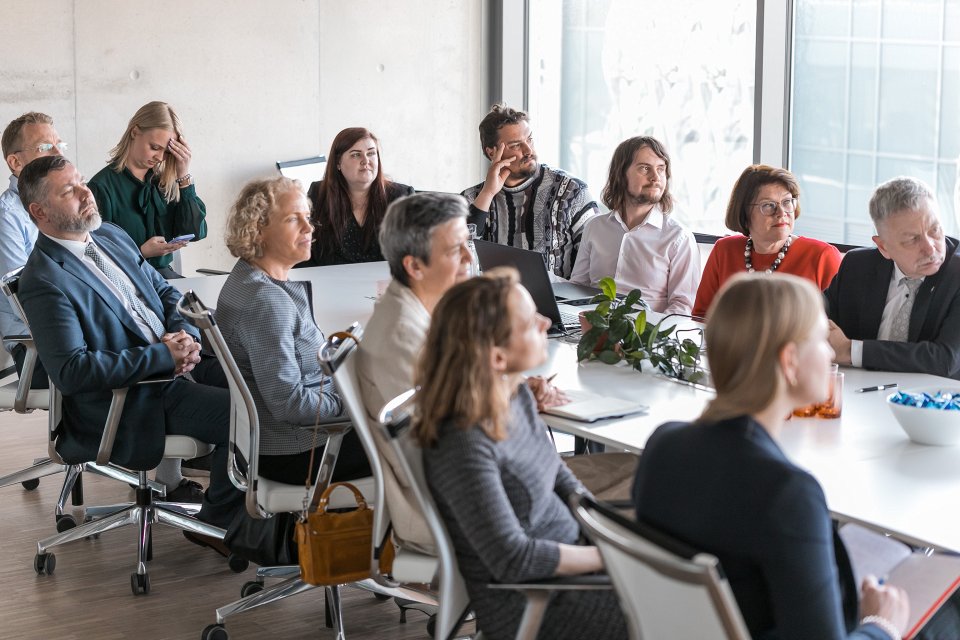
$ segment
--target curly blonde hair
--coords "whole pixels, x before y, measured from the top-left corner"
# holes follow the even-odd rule
[[[225,237],[225,244],[233,256],[249,261],[262,257],[263,253],[259,233],[260,229],[268,224],[270,214],[278,205],[279,198],[286,193],[296,190],[303,193],[301,182],[282,176],[275,177],[253,180],[245,185],[231,208],[226,224]]]

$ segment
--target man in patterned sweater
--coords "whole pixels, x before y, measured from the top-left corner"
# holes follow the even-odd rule
[[[544,255],[548,270],[563,278],[569,279],[574,266],[583,230],[587,221],[599,213],[597,207],[584,182],[562,171],[539,163],[527,114],[501,104],[494,105],[479,125],[482,150],[491,163],[484,182],[462,192],[470,204],[470,216],[468,222],[477,224],[479,236],[483,239],[540,252]]]

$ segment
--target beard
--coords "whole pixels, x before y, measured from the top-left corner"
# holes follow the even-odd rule
[[[99,229],[102,223],[102,218],[98,211],[95,209],[93,214],[87,217],[66,215],[58,211],[57,212],[51,211],[48,215],[50,221],[60,232],[75,233],[85,233]]]
[[[523,181],[535,175],[539,168],[539,163],[536,156],[531,156],[527,164],[523,165],[516,171],[511,171],[510,178],[512,180],[518,180]]]
[[[627,199],[630,204],[636,206],[642,206],[660,203],[664,193],[663,188],[655,190],[642,190],[637,194],[628,193],[628,197]]]

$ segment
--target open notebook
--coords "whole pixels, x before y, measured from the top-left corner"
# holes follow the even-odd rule
[[[858,588],[864,576],[872,574],[886,583],[899,587],[908,594],[910,605],[910,616],[906,632],[903,637],[907,640],[912,639],[960,585],[960,556],[941,554],[927,555],[921,552],[915,552],[908,546],[892,538],[853,523],[842,526],[840,536],[846,546]]]
[[[575,391],[563,391],[570,398],[570,403],[545,409],[544,413],[583,422],[594,422],[602,419],[617,418],[632,414],[645,413],[650,409],[647,405],[634,401],[600,395],[585,391],[577,390]]]

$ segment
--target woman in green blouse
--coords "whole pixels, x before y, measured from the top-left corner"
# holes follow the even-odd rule
[[[103,220],[114,223],[123,228],[140,247],[141,253],[166,279],[183,277],[171,268],[172,253],[186,246],[190,239],[173,242],[168,240],[192,234],[194,241],[206,237],[205,206],[197,195],[190,170],[191,150],[183,136],[181,122],[173,108],[164,102],[154,101],[142,106],[132,118],[119,142],[110,153],[110,163],[92,178],[88,185],[95,197]]]

